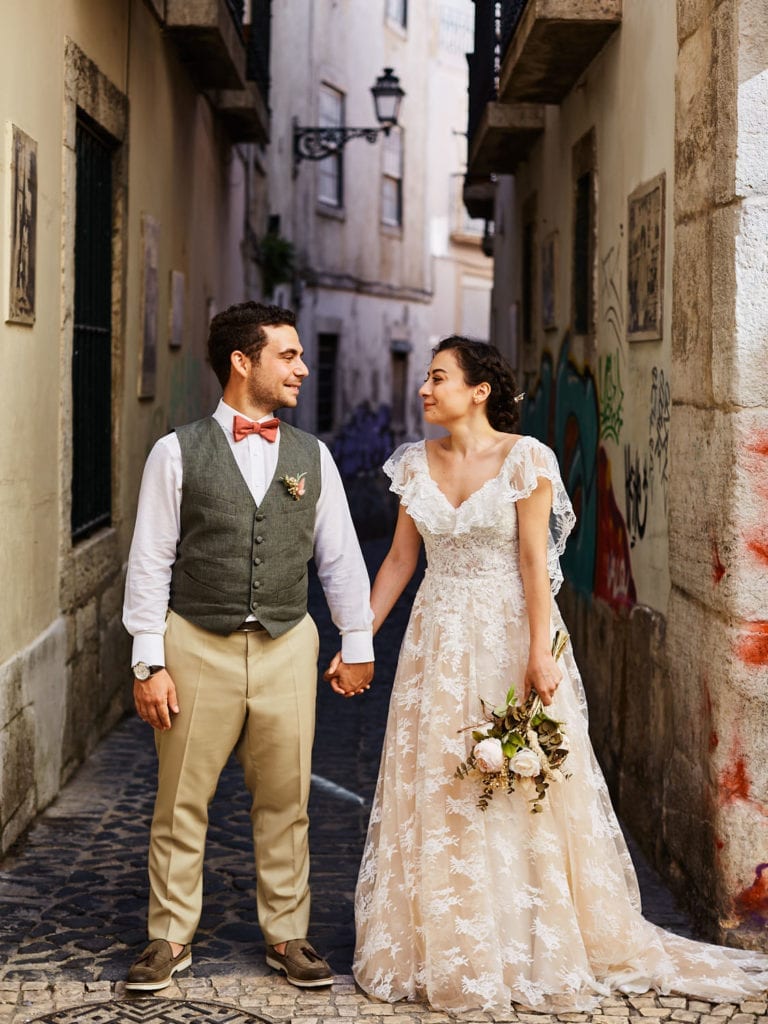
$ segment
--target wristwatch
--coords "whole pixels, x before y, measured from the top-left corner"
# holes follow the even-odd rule
[[[135,664],[132,668],[133,674],[136,679],[140,681],[146,681],[153,675],[165,667],[161,665],[149,665],[140,661]]]

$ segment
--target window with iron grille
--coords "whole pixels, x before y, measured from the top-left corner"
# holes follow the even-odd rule
[[[382,172],[381,219],[383,224],[393,226],[401,226],[403,222],[403,150],[402,133],[399,128],[392,128],[388,135],[384,136],[382,148]]]
[[[317,432],[322,433],[331,432],[334,428],[336,383],[336,374],[339,337],[334,333],[318,333],[317,388]]]
[[[592,298],[592,242],[593,226],[592,173],[588,172],[578,177],[575,187],[575,200],[572,273],[573,279],[573,327],[576,334],[588,334],[592,328],[591,318]]]
[[[74,277],[74,321],[72,366],[73,454],[71,527],[73,540],[79,540],[111,522],[111,397],[112,239],[112,157],[114,148],[85,115],[78,117],[76,133],[76,211]]]
[[[341,208],[344,202],[343,189],[343,157],[342,150],[318,162],[317,180],[318,200],[325,204]],[[344,110],[344,94],[333,87],[324,84],[319,87],[319,119],[318,123],[320,127],[343,127],[345,119]]]

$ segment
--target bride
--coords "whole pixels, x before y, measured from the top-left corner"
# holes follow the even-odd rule
[[[374,632],[380,627],[413,574],[422,540],[429,564],[414,604],[399,658],[377,786],[355,900],[357,939],[353,972],[362,989],[383,1001],[424,1000],[436,1009],[505,1012],[513,1001],[543,1011],[590,1010],[611,990],[681,992],[715,1001],[735,1001],[768,988],[768,956],[696,943],[662,931],[642,918],[636,876],[588,738],[586,704],[579,672],[569,648],[557,663],[551,654],[552,634],[565,626],[553,597],[562,581],[558,558],[576,521],[552,451],[534,438],[516,434],[515,384],[509,367],[492,346],[452,336],[438,346],[420,393],[426,421],[448,431],[442,439],[402,445],[383,466],[401,503],[393,542],[373,586]],[[550,782],[539,813],[531,813],[531,783],[523,782],[511,793],[498,789],[484,811],[478,808],[478,780],[454,775],[475,744],[467,727],[483,719],[480,698],[502,705],[511,685],[522,702],[535,688],[551,717],[565,724],[570,778]]]

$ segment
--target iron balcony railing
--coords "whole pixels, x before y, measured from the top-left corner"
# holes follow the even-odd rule
[[[500,53],[502,61],[508,48],[529,0],[501,0],[500,5]]]
[[[245,0],[226,0],[227,5],[232,13],[233,19],[237,28],[242,37],[243,31],[243,24],[245,9]]]
[[[251,22],[248,34],[247,45],[247,78],[256,83],[267,106],[269,102],[270,74],[271,4],[271,0],[253,0],[251,7]]]
[[[498,5],[496,0],[476,0],[475,17],[474,53],[467,55],[469,70],[468,103],[468,149],[471,150],[473,140],[487,104],[494,101],[497,96],[499,67],[500,63]]]

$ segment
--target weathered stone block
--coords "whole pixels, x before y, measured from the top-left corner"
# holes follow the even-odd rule
[[[728,345],[728,335],[723,337],[723,347],[732,354],[734,385],[728,392],[729,401],[738,406],[765,407],[768,400],[768,362],[765,357],[768,339],[768,291],[765,286],[768,279],[768,208],[764,201],[750,200],[742,203],[738,208],[738,215],[724,225],[723,234],[729,230],[734,239],[735,315],[734,330]],[[716,392],[718,376],[714,374]]]
[[[677,0],[677,27],[678,45],[680,45],[700,28],[710,17],[713,6],[713,0]]]
[[[712,367],[712,247],[710,222],[707,214],[676,225],[673,268],[672,351],[674,367],[670,382],[673,403],[713,404]]]
[[[676,83],[675,148],[675,223],[709,209],[712,199],[714,172],[716,129],[715,87],[713,80],[713,41],[711,24],[706,21],[680,45]]]
[[[0,824],[2,830],[32,792],[34,803],[34,722],[32,708],[26,705],[14,718],[10,720],[0,733]]]

